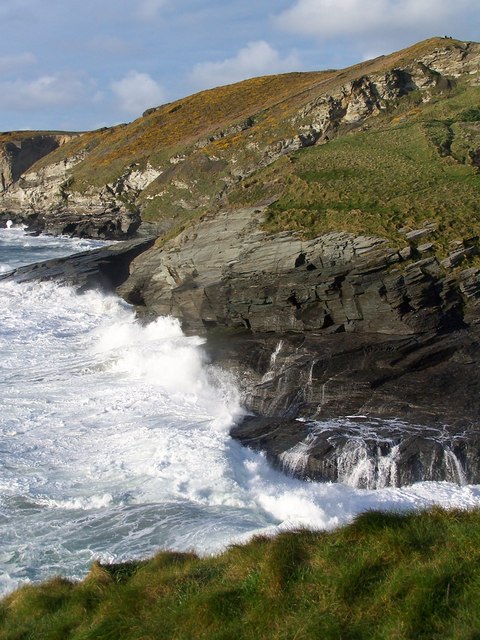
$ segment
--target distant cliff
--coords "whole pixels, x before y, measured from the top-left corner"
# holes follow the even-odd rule
[[[0,194],[4,193],[10,187],[39,160],[78,135],[73,133],[24,132],[0,133]]]

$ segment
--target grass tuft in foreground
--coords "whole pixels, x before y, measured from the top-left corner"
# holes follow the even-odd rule
[[[93,639],[149,640],[170,639],[240,640],[381,639],[480,639],[480,511],[446,511],[435,509],[429,512],[403,515],[372,512],[360,516],[350,525],[331,533],[295,532],[281,534],[273,539],[257,538],[243,546],[235,545],[219,556],[201,559],[190,553],[161,552],[151,560],[108,566],[95,563],[84,581],[75,584],[58,577],[39,586],[26,586],[4,599],[0,606],[0,639],[82,640]]]

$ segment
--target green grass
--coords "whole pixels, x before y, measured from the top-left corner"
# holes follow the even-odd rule
[[[0,602],[0,639],[5,640],[94,640],[111,639],[134,640],[183,639],[227,640],[394,639],[474,639],[480,637],[480,511],[435,511],[403,515],[372,512],[358,517],[353,524],[331,533],[294,532],[281,534],[273,539],[257,538],[245,545],[231,547],[220,556],[202,559],[193,554],[162,552],[149,561],[108,566],[95,563],[84,582],[74,583],[58,578],[38,586],[25,586]]]
[[[230,195],[230,203],[236,206],[252,205],[272,197],[278,198],[268,209],[265,228],[272,232],[295,230],[307,237],[313,237],[329,231],[344,231],[382,236],[397,244],[405,241],[399,230],[405,227],[415,230],[427,222],[437,223],[435,242],[439,256],[446,254],[450,241],[477,235],[480,222],[480,176],[478,168],[472,165],[471,152],[480,147],[480,126],[476,119],[480,102],[480,88],[460,88],[449,97],[439,95],[432,103],[411,109],[410,97],[393,112],[371,121],[368,129],[344,135],[320,146],[303,150],[264,169],[247,179]]]

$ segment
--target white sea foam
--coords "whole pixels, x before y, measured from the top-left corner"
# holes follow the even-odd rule
[[[234,380],[206,362],[201,339],[184,336],[176,319],[162,318],[146,326],[137,323],[129,306],[116,298],[91,291],[78,297],[72,289],[49,283],[23,285],[2,282],[0,286],[0,591],[5,592],[25,581],[43,579],[56,573],[76,577],[84,575],[94,557],[107,561],[149,556],[162,547],[210,553],[259,532],[268,533],[300,526],[331,528],[347,522],[364,509],[411,509],[437,504],[467,508],[480,504],[480,487],[425,482],[408,488],[362,491],[346,485],[303,483],[271,469],[262,455],[247,450],[229,438],[229,426],[242,415],[241,403]]]

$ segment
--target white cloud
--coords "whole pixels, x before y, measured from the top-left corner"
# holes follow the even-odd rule
[[[12,71],[18,70],[20,68],[31,65],[36,63],[37,61],[34,55],[29,52],[25,52],[25,53],[0,56],[0,73],[8,73]]]
[[[77,74],[58,73],[50,75],[43,75],[31,81],[20,80],[0,82],[0,108],[32,111],[40,108],[71,105],[81,101],[87,100],[92,86],[92,82]]]
[[[139,114],[147,108],[157,106],[165,101],[165,95],[163,90],[158,83],[151,78],[147,73],[140,73],[136,71],[130,71],[124,78],[111,84],[111,88],[115,95],[120,101],[120,108],[127,113],[134,115]]]
[[[275,20],[277,25],[286,31],[325,39],[372,34],[379,38],[388,38],[388,33],[409,30],[413,33],[422,32],[429,35],[437,35],[450,34],[451,30],[468,24],[469,19],[475,21],[480,19],[480,5],[479,0],[406,0],[296,0],[292,6],[278,15]]]
[[[225,59],[221,61],[204,62],[196,64],[189,75],[190,82],[197,88],[207,88],[236,82],[248,78],[264,75],[291,71],[297,69],[301,66],[299,58],[296,52],[292,52],[283,59],[280,53],[266,42],[262,40],[250,43],[239,51],[235,57]]]
[[[141,0],[138,7],[137,12],[137,17],[143,20],[147,21],[153,19],[157,16],[159,11],[166,5],[166,0]]]

